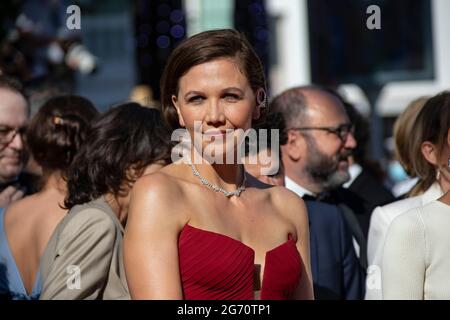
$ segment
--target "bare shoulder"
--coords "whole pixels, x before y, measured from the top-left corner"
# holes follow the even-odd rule
[[[64,217],[65,211],[59,207],[58,201],[54,198],[50,198],[38,193],[14,202],[14,203],[9,206],[5,214],[5,227],[9,230],[9,234],[17,241],[24,241],[30,243],[35,243],[42,244],[46,242],[56,226],[61,220]]]
[[[271,203],[277,210],[281,214],[287,218],[292,221],[298,221],[299,216],[306,216],[306,208],[303,199],[296,194],[290,190],[282,186],[277,186],[269,185],[263,182],[262,182],[250,175],[248,175],[248,182],[249,186],[253,188],[258,189],[258,193],[265,199],[269,198]]]
[[[41,217],[41,213],[36,207],[36,201],[37,195],[32,195],[19,200],[14,202],[9,205],[5,212],[5,222],[10,225],[16,223],[25,224],[29,223],[34,224],[37,217]]]
[[[173,218],[177,219],[182,219],[184,211],[180,207],[186,201],[182,201],[185,197],[182,186],[182,181],[172,174],[164,170],[146,175],[137,180],[132,190],[129,216],[130,218],[139,216],[147,220],[163,218],[168,219]]]
[[[284,187],[276,186],[270,189],[271,197],[274,205],[282,215],[298,227],[303,224],[307,222],[307,210],[304,203],[303,199],[296,194],[290,190]]]
[[[296,194],[292,191],[284,187],[280,186],[276,186],[270,189],[270,190],[273,201],[276,206],[280,206],[283,208],[304,208],[305,206],[303,199]]]
[[[136,182],[133,188],[133,192],[148,192],[148,191],[160,193],[160,194],[166,192],[171,188],[175,187],[177,184],[175,180],[170,175],[162,171],[158,171],[153,173],[145,175],[139,178]]]
[[[179,196],[181,192],[181,188],[175,179],[169,175],[163,172],[157,172],[144,176],[137,180],[133,188],[131,196],[131,201],[133,202],[146,200],[146,202],[149,202],[162,205],[170,203],[171,199],[175,196]]]
[[[137,197],[143,197],[154,200],[164,201],[168,200],[172,202],[175,197],[179,198],[183,195],[182,180],[177,175],[175,171],[177,168],[171,170],[172,164],[156,172],[143,176],[136,181],[132,191],[132,196]]]
[[[286,188],[282,186],[276,186],[267,184],[248,174],[247,175],[247,182],[249,186],[257,189],[261,192],[267,196],[270,196],[275,205],[280,205],[284,207],[288,205],[302,205],[303,201],[298,195]]]

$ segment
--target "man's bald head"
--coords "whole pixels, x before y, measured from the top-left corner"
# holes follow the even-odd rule
[[[282,147],[282,153],[287,175],[292,179],[312,192],[318,193],[336,188],[346,182],[350,177],[348,171],[348,157],[356,146],[349,119],[342,101],[338,95],[332,91],[314,86],[305,86],[290,89],[277,96],[272,102],[272,112],[281,113],[285,122],[287,131],[287,141]]]
[[[294,128],[313,124],[315,118],[321,118],[324,113],[332,113],[333,116],[338,112],[345,112],[344,106],[336,94],[334,94],[329,90],[316,86],[300,86],[285,91],[273,99],[271,106],[271,111],[282,114],[287,128]]]

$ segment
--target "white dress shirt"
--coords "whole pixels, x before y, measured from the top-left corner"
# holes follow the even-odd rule
[[[285,187],[290,190],[297,194],[298,196],[302,197],[306,194],[311,196],[316,197],[317,195],[310,191],[304,188],[295,182],[287,176],[285,176]]]
[[[343,187],[347,189],[351,186],[351,185],[361,173],[362,171],[362,167],[358,164],[355,163],[350,166],[349,167],[348,171],[350,175],[350,180],[343,184]]]
[[[299,196],[302,197],[305,195],[309,195],[313,197],[317,197],[317,195],[301,186],[295,182],[287,176],[285,176],[285,187],[290,190],[294,192]],[[360,252],[360,247],[358,243],[354,237],[352,235],[352,239],[355,251],[356,256],[359,258]]]

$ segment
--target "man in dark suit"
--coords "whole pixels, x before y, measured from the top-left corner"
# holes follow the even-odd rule
[[[354,300],[363,298],[363,273],[360,267],[353,247],[351,234],[340,210],[337,206],[321,203],[305,195],[304,199],[308,211],[310,235],[310,257],[315,299],[320,300]],[[280,163],[278,171],[269,176],[262,174],[261,165],[257,160],[253,164],[246,158],[245,163],[246,171],[267,184],[285,186],[285,180],[284,165]],[[279,143],[284,146],[288,141],[285,129],[283,116],[279,113],[270,113],[264,123],[255,129],[279,129]],[[270,153],[271,149],[280,146],[274,144],[269,134],[268,145],[263,146],[269,150],[262,149],[258,144],[258,152]],[[300,196],[304,196],[300,186],[294,185],[288,177],[289,183],[288,188]]]
[[[354,135],[354,128],[339,97],[327,90],[314,86],[304,86],[287,90],[274,98],[271,104],[271,112],[283,115],[286,137],[286,141],[281,146],[282,161],[284,165],[286,174],[286,187],[294,191],[301,196],[307,195],[315,197],[318,201],[324,201],[335,190],[339,188],[346,182],[350,180],[349,165],[350,156],[357,145]],[[358,221],[357,215],[349,205],[340,198],[334,197],[337,201],[332,203],[341,209],[345,220],[355,241],[355,249],[362,268],[366,268],[367,264],[366,245],[366,238]]]
[[[348,188],[341,187],[331,192],[322,201],[333,204],[345,204],[354,212],[356,220],[360,227],[364,238],[367,240],[371,214],[375,208],[395,201],[395,197],[384,187],[382,183],[377,180],[367,169],[362,169],[359,175],[352,182]]]
[[[358,262],[352,242],[352,236],[344,219],[341,210],[336,206],[320,202],[309,196],[304,196],[305,204],[308,212],[310,239],[310,255],[311,269],[313,280],[314,294],[315,300],[358,300],[363,299],[363,285],[364,273]],[[277,174],[270,176],[261,175],[260,164],[250,164],[246,161],[246,171],[263,182],[270,184],[284,186],[284,175],[283,166],[281,165]]]
[[[378,163],[369,159],[367,149],[370,139],[369,125],[366,119],[349,103],[345,101],[337,94],[331,91],[334,96],[340,100],[345,109],[350,121],[354,126],[354,136],[357,144],[349,157],[349,169],[350,179],[340,187],[325,193],[321,194],[321,201],[337,205],[343,209],[346,220],[359,247],[358,249],[361,266],[367,270],[367,243],[371,214],[376,207],[395,201],[394,195],[383,185],[384,174]]]
[[[353,246],[351,234],[338,207],[316,201],[306,200],[305,202],[308,212],[310,227],[310,254],[315,298],[318,300],[327,300],[331,299],[336,300],[342,299],[349,300],[357,300],[363,298],[363,272],[359,265]]]

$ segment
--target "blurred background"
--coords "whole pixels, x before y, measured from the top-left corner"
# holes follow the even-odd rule
[[[269,83],[269,94],[273,96],[290,87],[312,83],[334,87],[364,115],[369,119],[371,134],[370,149],[372,158],[380,161],[395,183],[409,178],[393,160],[392,126],[396,118],[412,100],[450,88],[450,0],[182,0],[104,0],[100,1],[86,0],[73,1],[57,0],[7,0],[0,3],[0,71],[18,77],[25,83],[30,92],[33,112],[51,95],[70,92],[88,97],[103,111],[113,104],[132,99],[150,106],[158,106],[160,77],[170,51],[186,37],[205,30],[219,28],[234,28],[245,33],[263,62]],[[381,29],[370,30],[366,23],[373,12],[368,13],[367,8],[372,5],[380,7]],[[69,29],[67,22],[75,11],[67,11],[70,5],[77,5],[80,9],[79,29]]]

